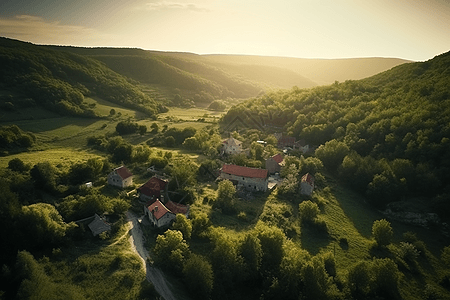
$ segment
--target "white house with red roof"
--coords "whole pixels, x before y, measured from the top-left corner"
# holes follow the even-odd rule
[[[307,173],[306,174],[302,176],[300,184],[300,192],[301,194],[310,196],[312,193],[314,189],[314,178],[311,174]]]
[[[139,198],[143,201],[150,201],[152,202],[157,199],[161,199],[165,192],[168,185],[168,182],[159,178],[155,176],[152,176],[147,182],[137,189],[138,195],[139,193]]]
[[[111,171],[108,176],[108,184],[122,188],[124,188],[132,185],[133,183],[133,175],[125,166],[121,166]]]
[[[268,169],[263,169],[251,168],[229,164],[225,164],[222,168],[220,174],[220,179],[227,179],[231,181],[236,184],[238,188],[243,188],[254,191],[267,191],[268,185]]]
[[[170,200],[164,205],[159,199],[152,202],[148,202],[144,207],[144,211],[145,215],[148,215],[149,220],[154,226],[159,228],[169,226],[173,220],[175,220],[177,214],[182,214],[188,217],[190,209],[189,205],[185,205],[174,202]]]
[[[281,154],[277,154],[265,160],[265,167],[271,175],[272,174],[273,174],[281,171],[281,167],[284,166],[284,159],[282,155]]]
[[[239,154],[244,151],[243,150],[242,146],[242,142],[238,140],[231,137],[222,142],[222,153],[225,154],[230,155]]]
[[[176,216],[176,214],[170,211],[163,203],[158,200],[160,199],[155,199],[157,200],[150,204],[145,206],[144,209],[145,214],[148,215],[149,221],[155,226],[159,228],[162,227],[169,226]]]

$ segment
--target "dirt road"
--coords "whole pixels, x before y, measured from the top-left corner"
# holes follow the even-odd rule
[[[150,258],[149,253],[144,246],[144,236],[139,224],[138,217],[131,212],[127,212],[127,216],[129,224],[130,230],[130,242],[133,248],[139,255],[143,261],[144,265],[146,269],[146,275],[147,279],[153,284],[157,292],[166,300],[176,300],[176,299],[170,289],[171,285],[165,278],[163,273],[158,269],[153,266],[147,262],[147,258]]]

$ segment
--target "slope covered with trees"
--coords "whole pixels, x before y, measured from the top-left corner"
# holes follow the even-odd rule
[[[54,51],[48,47],[35,45],[4,38],[0,38],[0,63],[2,67],[0,71],[0,88],[5,95],[1,100],[1,105],[3,110],[11,110],[38,105],[59,113],[82,116],[95,116],[94,110],[84,101],[86,96],[94,96],[153,115],[161,111],[162,107],[119,74],[113,71],[98,61],[72,53],[63,51]],[[15,93],[27,98],[27,101],[16,101]]]
[[[311,89],[301,89],[295,88],[289,91],[274,92],[248,101],[230,109],[221,122],[226,129],[239,118],[247,125],[255,124],[254,120],[263,120],[264,125],[271,125],[299,139],[305,139],[308,143],[319,146],[315,155],[321,159],[328,171],[338,175],[341,180],[355,190],[366,195],[375,205],[382,207],[389,202],[422,197],[433,200],[426,202],[443,217],[447,217],[450,210],[450,75],[450,53],[444,53],[427,62],[411,63],[402,65],[372,77],[357,81],[348,81]]]

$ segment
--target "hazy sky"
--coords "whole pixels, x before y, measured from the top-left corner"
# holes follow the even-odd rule
[[[156,0],[39,0],[0,0],[0,36],[8,37],[40,44],[129,47],[157,50],[187,52],[202,54],[244,54],[309,58],[388,57],[395,57],[420,61],[427,60],[450,49],[450,0],[185,0],[162,1]]]

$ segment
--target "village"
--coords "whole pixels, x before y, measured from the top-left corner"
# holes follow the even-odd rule
[[[277,139],[277,147],[279,151],[276,155],[268,156],[264,161],[264,168],[254,168],[227,163],[223,164],[221,168],[211,173],[217,182],[228,180],[233,184],[236,190],[242,198],[251,198],[251,194],[269,192],[276,188],[282,181],[280,173],[285,166],[285,159],[293,149],[305,154],[312,151],[309,145],[303,140],[296,141],[295,137],[284,136],[280,133],[274,135]],[[133,194],[136,202],[141,203],[143,216],[140,220],[156,228],[168,228],[175,221],[177,213],[189,218],[190,206],[182,203],[170,200],[168,187],[171,178],[154,167],[156,166],[151,166],[146,170],[154,174],[145,183],[134,189],[128,190],[127,195]],[[118,189],[129,189],[135,186],[132,173],[126,166],[122,165],[112,170],[107,177],[107,184]],[[222,158],[243,154],[249,155],[249,149],[244,149],[242,141],[230,137],[223,140],[219,151]],[[103,216],[95,215],[77,222],[86,222],[94,236],[111,230],[111,226]],[[314,189],[314,176],[307,173],[301,175],[299,190],[301,195],[311,196]],[[264,147],[267,143],[263,141],[256,142]],[[87,188],[93,183],[86,183]]]

